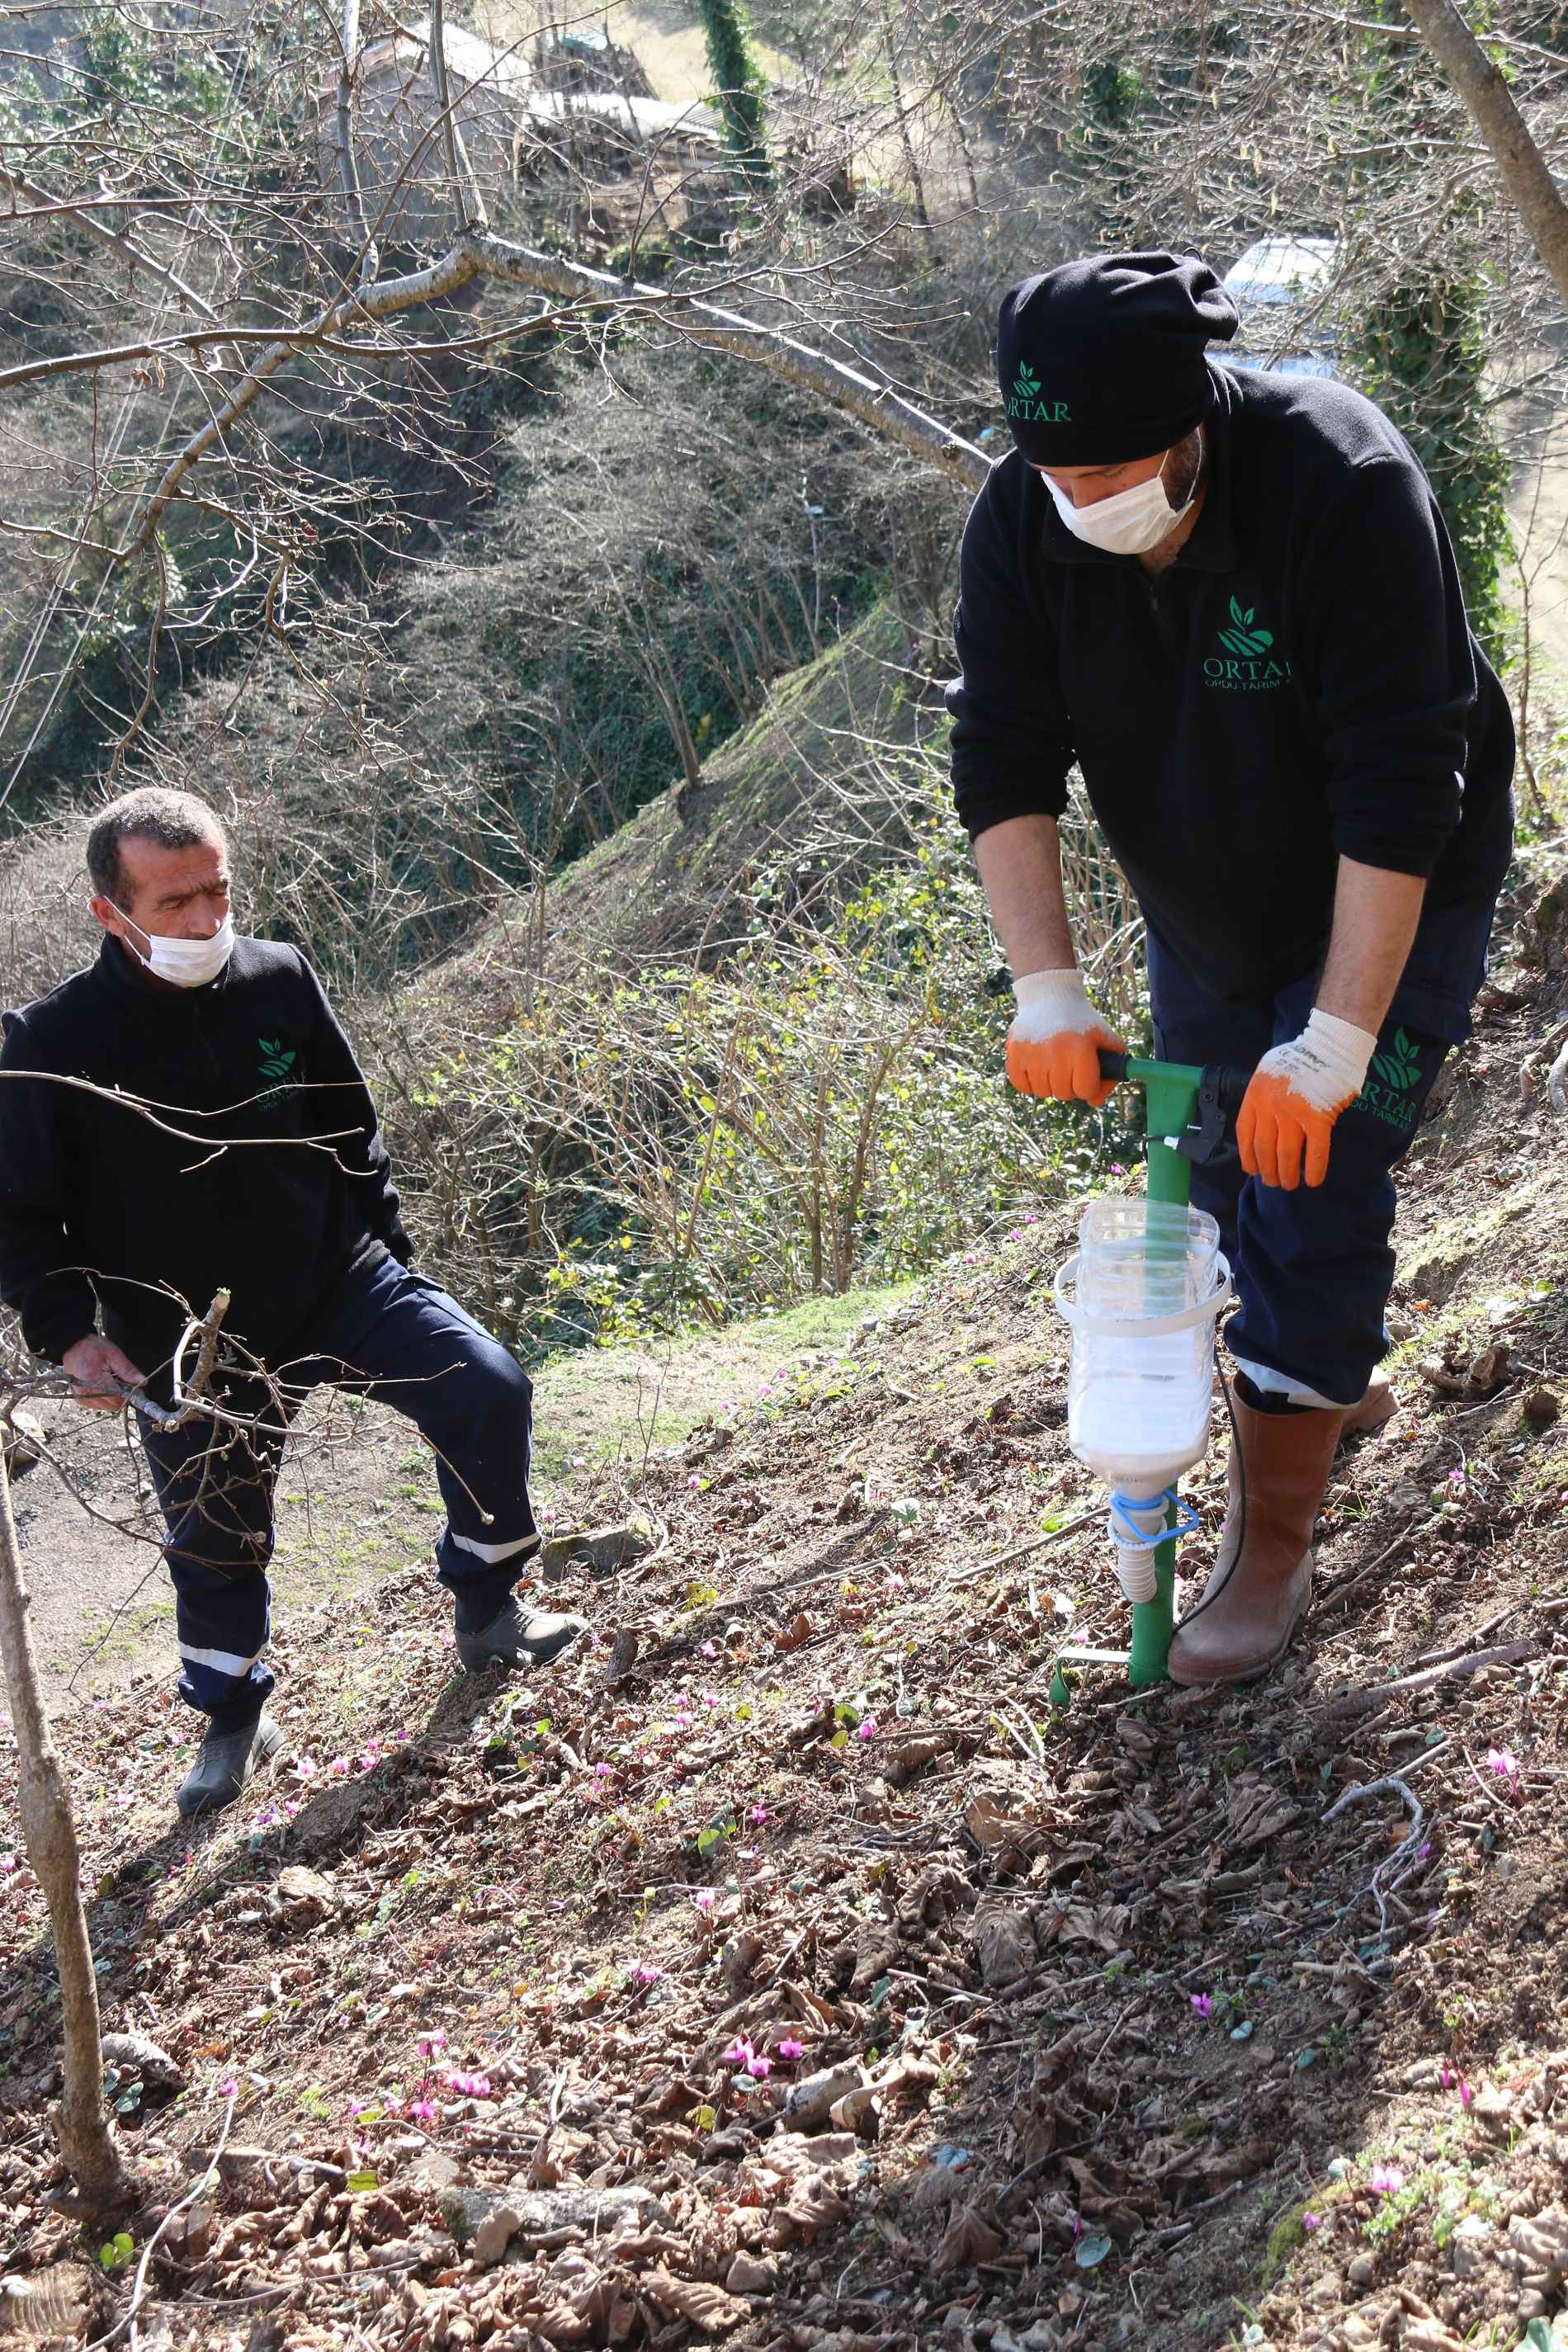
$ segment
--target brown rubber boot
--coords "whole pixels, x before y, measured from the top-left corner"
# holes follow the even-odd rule
[[[1384,1425],[1398,1410],[1398,1400],[1387,1377],[1374,1371],[1363,1397],[1344,1412],[1341,1426],[1341,1438],[1373,1431]]]
[[[1264,1674],[1281,1659],[1310,1598],[1312,1535],[1344,1417],[1338,1409],[1316,1409],[1281,1414],[1261,1412],[1234,1399],[1243,1484],[1233,1445],[1227,1509],[1218,1552],[1202,1600],[1176,1629],[1169,1656],[1170,1678],[1184,1685],[1244,1680]]]

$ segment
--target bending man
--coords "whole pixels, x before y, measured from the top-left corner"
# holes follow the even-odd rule
[[[1194,1202],[1217,1218],[1241,1301],[1226,1334],[1236,1360],[1240,1448],[1220,1550],[1203,1601],[1176,1633],[1169,1671],[1185,1684],[1249,1677],[1280,1658],[1310,1599],[1312,1530],[1340,1435],[1392,1411],[1385,1383],[1373,1384],[1394,1265],[1392,1169],[1408,1145],[1446,1051],[1465,1037],[1510,844],[1513,736],[1505,696],[1468,626],[1451,546],[1426,476],[1403,437],[1373,404],[1341,383],[1213,366],[1205,346],[1235,332],[1237,312],[1202,261],[1155,253],[1089,257],[1025,281],[1001,304],[997,368],[1016,448],[994,467],[965,529],[956,633],[963,674],[951,688],[954,788],[1016,985],[1007,1073],[1026,1092],[1101,1103],[1098,1048],[1119,1045],[1084,991],[1065,911],[1057,828],[1073,761],[1145,916],[1155,1052],[1166,1059],[1254,1069],[1238,1123],[1239,1159],[1194,1171]]]

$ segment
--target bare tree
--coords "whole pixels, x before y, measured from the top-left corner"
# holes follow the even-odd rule
[[[1487,142],[1509,196],[1517,207],[1563,299],[1568,303],[1568,208],[1558,190],[1556,179],[1529,128],[1500,65],[1480,45],[1452,0],[1405,0],[1409,13]]]

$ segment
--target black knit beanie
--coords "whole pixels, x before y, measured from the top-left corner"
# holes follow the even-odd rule
[[[1106,465],[1134,460],[1168,449],[1192,431],[1213,404],[1212,380],[1204,348],[1212,338],[1229,340],[1239,325],[1237,309],[1207,266],[1196,257],[1157,252],[1090,256],[1038,274],[1009,290],[1000,305],[997,346],[998,374],[1010,428],[1026,460],[1038,466]]]

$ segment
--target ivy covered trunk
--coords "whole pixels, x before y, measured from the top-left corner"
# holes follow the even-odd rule
[[[1511,546],[1505,499],[1510,470],[1484,401],[1483,282],[1478,269],[1435,275],[1423,272],[1394,281],[1368,308],[1355,338],[1353,355],[1360,385],[1396,423],[1427,473],[1455,547],[1460,582],[1471,624],[1494,662],[1501,656],[1505,616],[1499,583],[1500,566]]]
[[[719,106],[724,122],[726,142],[749,179],[764,180],[770,175],[764,138],[762,78],[752,49],[749,26],[742,0],[697,0]]]

